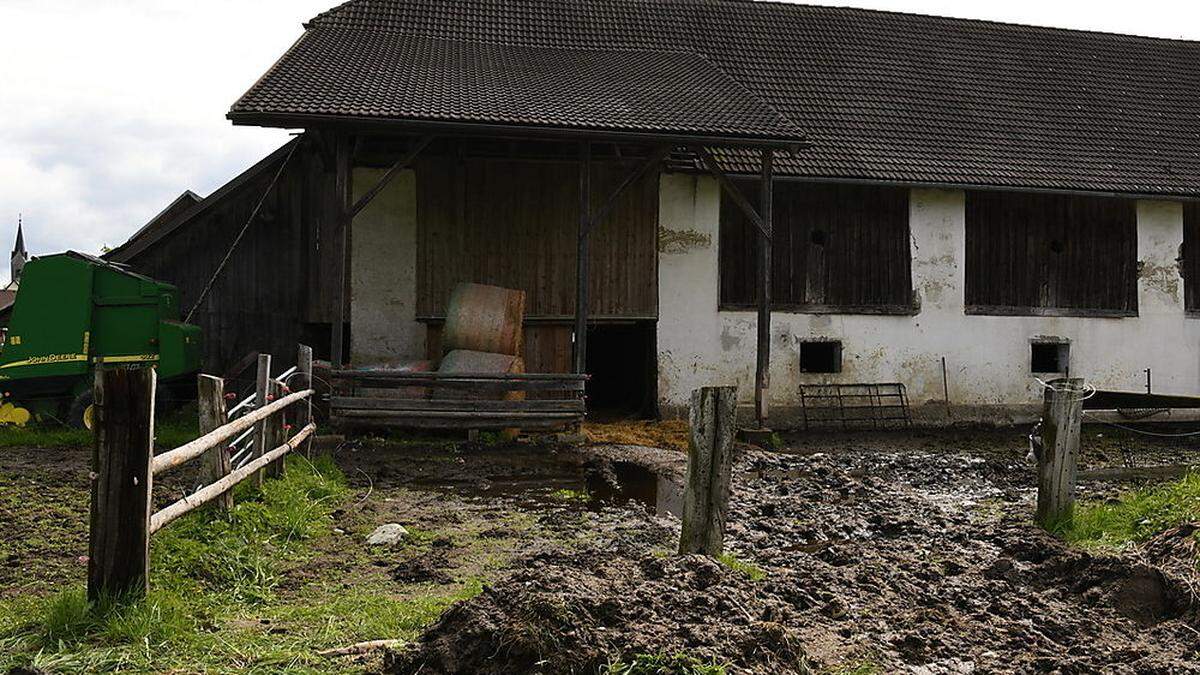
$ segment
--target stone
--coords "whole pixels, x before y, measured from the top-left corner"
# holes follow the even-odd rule
[[[407,537],[408,532],[402,525],[395,523],[389,523],[380,526],[373,531],[367,540],[367,545],[388,546],[394,546],[402,542]]]

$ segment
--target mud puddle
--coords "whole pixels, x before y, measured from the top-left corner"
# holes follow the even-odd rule
[[[414,475],[403,483],[410,489],[448,493],[467,501],[504,501],[522,509],[580,508],[595,512],[611,508],[637,508],[657,517],[680,516],[682,512],[682,488],[678,483],[637,462],[588,456],[567,452],[533,452],[504,450],[467,451],[448,456],[427,455],[412,457],[410,471]],[[424,463],[438,466],[421,468]]]

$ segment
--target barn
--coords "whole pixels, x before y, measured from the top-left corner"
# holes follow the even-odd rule
[[[365,367],[397,364],[437,353],[450,290],[460,282],[487,283],[526,291],[525,362],[530,372],[590,374],[589,405],[630,414],[676,415],[695,386],[738,383],[745,407],[784,426],[804,415],[806,389],[819,385],[902,383],[917,418],[931,421],[1019,419],[1033,411],[1045,379],[1071,374],[1106,389],[1188,394],[1200,386],[1200,257],[1186,254],[1200,232],[1200,43],[855,9],[734,0],[532,0],[514,3],[485,0],[351,0],[308,21],[300,38],[229,110],[233,124],[296,129],[298,136],[207,198],[184,205],[110,254],[110,258],[177,285],[207,336],[206,361],[217,370],[256,348],[286,355],[302,340],[336,363]]]

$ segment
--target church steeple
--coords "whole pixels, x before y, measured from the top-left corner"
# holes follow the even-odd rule
[[[19,213],[18,220],[18,228],[14,247],[10,259],[11,282],[14,283],[18,282],[23,268],[29,257],[25,247],[23,236],[23,228],[21,215]]]

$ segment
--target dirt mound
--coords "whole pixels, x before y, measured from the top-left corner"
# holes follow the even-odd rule
[[[1193,522],[1163,531],[1140,546],[1140,551],[1149,563],[1166,571],[1185,582],[1193,594],[1200,594],[1200,539],[1200,523]]]
[[[523,571],[474,599],[451,608],[410,650],[391,657],[387,670],[393,673],[502,673],[525,672],[560,673],[594,672],[618,657],[631,658],[639,654],[686,654],[729,664],[735,672],[790,673],[809,672],[798,638],[785,626],[792,612],[790,605],[745,576],[705,556],[662,557],[593,551],[575,555],[551,554],[531,558]]]

